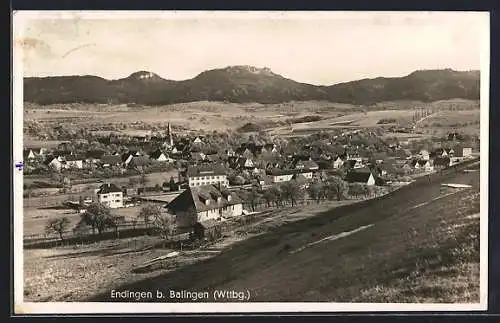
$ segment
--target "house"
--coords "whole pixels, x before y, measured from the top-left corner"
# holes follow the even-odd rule
[[[428,160],[430,159],[430,155],[428,150],[427,150],[424,149],[420,150],[419,154],[422,160]]]
[[[49,167],[55,170],[60,171],[63,167],[63,159],[61,158],[57,158],[54,156],[48,156],[44,163]]]
[[[347,166],[347,168],[353,169],[357,169],[365,167],[362,160],[358,158],[356,159],[350,159],[343,163]]]
[[[47,153],[47,149],[42,147],[38,148],[30,147],[31,148],[26,148],[25,151],[27,151],[27,156],[33,156],[33,158],[37,156],[45,156]],[[25,158],[26,160],[26,155]],[[30,157],[29,159],[31,159]]]
[[[65,168],[71,168],[82,169],[83,167],[83,158],[79,156],[75,155],[69,155],[64,157],[65,159]]]
[[[454,150],[456,158],[457,157],[471,157],[472,155],[472,148],[470,147],[461,146],[457,146]]]
[[[204,161],[211,163],[213,163],[221,161],[221,159],[218,153],[210,153],[205,155]]]
[[[33,160],[37,157],[36,156],[35,152],[31,149],[24,149],[23,152],[23,156],[24,160]]]
[[[227,179],[227,173],[225,169],[221,166],[217,165],[204,165],[202,166],[192,166],[188,167],[186,174],[188,179],[188,183],[189,187],[194,187],[207,185],[214,184],[219,184],[224,187],[228,187],[229,183]]]
[[[243,157],[238,159],[237,163],[240,169],[241,168],[251,169],[255,167],[254,162],[249,158],[245,158]]]
[[[220,189],[213,185],[202,185],[204,186],[190,187],[179,195],[167,205],[168,211],[176,216],[176,225],[181,228],[191,227],[197,223],[202,223],[207,221],[216,220],[222,221],[224,219],[242,215],[243,213],[243,202],[236,194],[225,189]]]
[[[362,183],[371,186],[376,184],[376,179],[372,172],[368,169],[369,170],[362,169],[364,170],[358,169],[360,170],[353,170],[347,173],[346,177],[346,181],[350,183]]]
[[[201,138],[200,137],[196,137],[193,141],[193,144],[203,144],[203,142]]]
[[[315,162],[311,160],[306,160],[308,161],[298,161],[295,165],[295,169],[314,171],[315,171],[319,170],[319,166]]]
[[[343,165],[345,161],[346,160],[343,160],[340,156],[336,156],[338,157],[334,160],[333,164],[333,168],[337,169],[343,166]]]
[[[429,171],[433,171],[434,169],[433,165],[431,164],[430,160],[426,160],[422,159],[417,161],[416,166],[415,168],[420,169],[422,169],[427,172]]]
[[[101,150],[89,150],[88,152],[87,150],[85,157],[85,161],[90,164],[95,164],[99,162],[101,158],[105,155],[105,151]]]
[[[285,169],[287,170],[276,169],[272,169],[274,170],[267,171],[266,174],[271,177],[272,177],[273,181],[273,183],[280,183],[289,181],[293,179],[296,175],[301,174],[307,179],[312,179],[313,175],[312,171],[307,170]]]
[[[150,164],[151,162],[149,158],[149,156],[131,156],[130,161],[129,159],[128,163],[125,163],[126,167],[130,169],[136,169],[140,170],[145,166]]]
[[[102,167],[107,167],[120,166],[122,163],[122,159],[120,155],[103,155],[100,160]]]
[[[164,152],[159,149],[157,149],[149,154],[149,156],[150,158],[159,162],[171,162],[172,159],[167,156]]]
[[[236,153],[232,148],[229,148],[229,149],[225,151],[226,156],[229,157],[233,157],[237,154]]]
[[[98,202],[103,204],[111,208],[119,208],[123,207],[123,193],[121,189],[114,184],[109,183],[105,183],[99,187],[96,191],[97,199]]]
[[[190,155],[190,160],[194,161],[195,162],[200,162],[204,161],[205,157],[205,154],[202,152],[191,152]]]
[[[438,148],[434,150],[430,155],[431,158],[440,157],[446,157],[448,156],[448,152],[443,148]]]

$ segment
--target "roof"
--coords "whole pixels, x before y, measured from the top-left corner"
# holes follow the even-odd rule
[[[151,158],[156,159],[158,159],[163,153],[166,156],[160,149],[156,149],[158,150],[153,151],[150,155]]]
[[[237,204],[242,204],[242,200],[234,193],[226,190],[219,191],[214,185],[203,185],[205,186],[190,187],[183,192],[168,204],[167,208],[172,211],[186,211],[192,208],[197,212],[201,212]],[[208,205],[205,203],[208,199]],[[230,201],[228,201],[229,195],[230,197]]]
[[[266,172],[267,175],[276,176],[288,175],[292,175],[306,173],[310,172],[311,171],[296,169],[271,169]]]
[[[421,166],[427,165],[426,164],[430,161],[427,160],[418,160],[418,164]]]
[[[209,175],[213,176],[214,174],[215,176],[222,175],[226,175],[227,173],[225,168],[221,166],[217,165],[203,165],[201,166],[189,166],[186,173],[188,177],[200,176]]]
[[[82,161],[84,158],[82,156],[76,155],[68,155],[64,156],[65,160],[68,161]]]
[[[129,166],[142,166],[146,165],[150,163],[149,157],[147,156],[139,156],[135,157],[132,157],[131,162],[130,160]]]
[[[359,182],[360,183],[367,183],[371,175],[372,176],[373,176],[371,172],[372,171],[350,171],[346,176],[346,180],[351,183]]]
[[[303,164],[305,168],[310,169],[318,168],[319,166],[314,161],[310,160],[306,161],[303,161],[302,164]]]
[[[86,152],[86,158],[93,158],[98,159],[102,158],[105,153],[105,151],[101,150],[90,150]]]
[[[101,185],[98,191],[97,190],[97,194],[106,194],[116,192],[121,192],[123,191],[114,184],[110,183],[106,183],[102,185]]]
[[[122,162],[121,156],[119,155],[105,155],[100,158],[101,162],[109,164],[118,164]]]

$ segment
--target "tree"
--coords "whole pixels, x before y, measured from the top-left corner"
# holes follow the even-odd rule
[[[119,235],[118,229],[121,224],[125,223],[125,217],[114,214],[111,213],[106,219],[106,227],[114,228],[115,234],[118,239]]]
[[[303,192],[297,182],[293,181],[289,181],[282,184],[281,185],[281,189],[283,196],[286,200],[290,200],[292,206],[296,205],[297,200],[303,197]]]
[[[140,211],[138,217],[142,219],[147,227],[148,227],[149,223],[156,218],[161,215],[161,210],[159,206],[155,204],[149,203],[143,206]]]
[[[94,202],[88,206],[87,211],[80,216],[82,217],[81,221],[84,224],[92,227],[93,235],[97,229],[99,235],[103,233],[105,229],[109,226],[110,222],[111,214],[110,209],[105,205],[101,203]]]
[[[54,233],[58,234],[60,238],[61,242],[62,241],[64,240],[63,235],[64,232],[68,230],[70,224],[70,220],[66,217],[64,217],[60,218],[50,219],[46,224],[45,231],[47,234]]]
[[[171,240],[175,233],[175,217],[172,215],[159,212],[155,214],[152,221],[154,230],[155,230],[165,242]]]
[[[147,177],[145,173],[142,173],[139,179],[139,183],[143,186],[147,186],[146,185],[148,181]]]
[[[254,187],[248,194],[247,196],[247,200],[249,201],[252,211],[255,212],[255,206],[260,202],[261,196]]]
[[[351,183],[353,184],[349,184],[349,188],[348,191],[349,195],[357,198],[359,196],[364,194],[364,188],[362,183]]]
[[[317,201],[319,204],[322,197],[323,193],[322,195],[323,188],[320,182],[313,182],[308,186],[307,191],[310,198]]]
[[[266,202],[268,207],[270,207],[275,203],[277,202],[277,196],[275,195],[275,191],[274,191],[271,189],[265,189],[262,196],[263,198]]]
[[[348,184],[341,178],[337,176],[332,176],[327,179],[326,186],[327,195],[330,200],[336,197],[338,201],[345,197],[346,193],[348,189]]]

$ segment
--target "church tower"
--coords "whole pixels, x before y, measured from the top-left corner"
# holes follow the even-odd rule
[[[173,139],[172,135],[171,126],[169,122],[168,125],[168,131],[167,129],[168,142],[171,148],[172,146],[173,148]]]

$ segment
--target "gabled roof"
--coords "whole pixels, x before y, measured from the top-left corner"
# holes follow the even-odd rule
[[[420,166],[424,166],[428,163],[430,162],[427,160],[418,160],[418,163]]]
[[[65,155],[64,157],[66,161],[82,161],[84,158],[82,156],[76,155]]]
[[[371,171],[363,171],[359,170],[357,171],[352,171],[346,174],[346,180],[351,183],[356,183],[354,182],[363,183],[367,183],[371,175],[372,177],[373,175]]]
[[[207,175],[210,176],[226,175],[227,173],[226,169],[223,167],[219,165],[203,165],[199,166],[189,166],[186,173],[188,177],[201,176]]]
[[[158,149],[156,150],[152,152],[151,151],[150,157],[154,159],[158,159],[162,154],[166,157],[166,153],[165,155],[160,149]]]
[[[242,201],[235,193],[224,190],[220,191],[213,185],[206,185],[204,186],[190,187],[183,192],[167,205],[167,208],[172,211],[186,211],[191,208],[197,212],[201,212],[205,211],[242,203]],[[228,199],[230,195],[230,201]],[[208,206],[206,203],[208,200]]]
[[[129,166],[133,167],[134,166],[142,166],[147,165],[151,162],[150,161],[148,156],[136,156],[138,157],[133,156],[129,164]]]
[[[104,183],[106,184],[102,184],[97,192],[97,194],[102,194],[115,193],[122,192],[122,190],[112,183]]]

